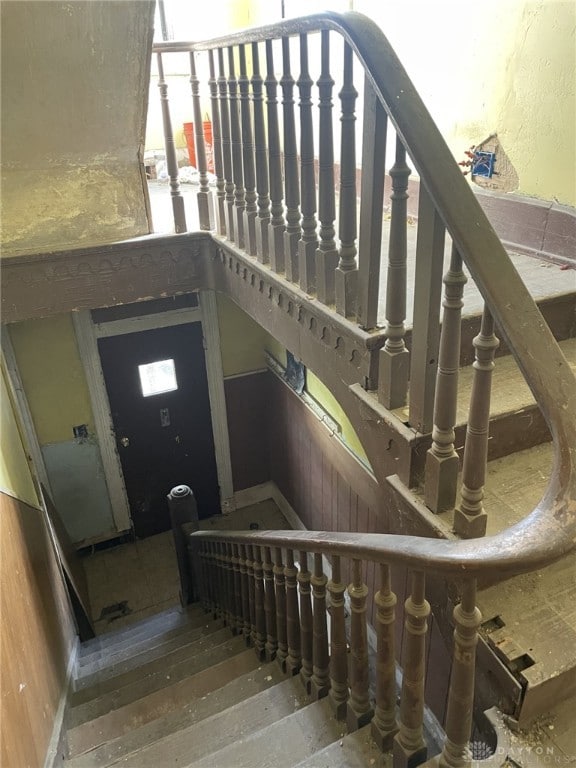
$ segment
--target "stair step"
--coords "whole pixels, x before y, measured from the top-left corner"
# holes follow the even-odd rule
[[[240,731],[239,738],[232,744],[197,760],[193,760],[192,753],[194,746],[190,745],[190,762],[178,764],[178,768],[265,768],[290,768],[308,758],[333,742],[344,738],[345,725],[335,719],[328,701],[324,699],[312,703],[272,724],[244,737]],[[173,765],[169,762],[162,762],[163,768]],[[249,717],[246,704],[244,708],[245,717]],[[131,766],[140,768],[140,764],[135,761]]]
[[[147,639],[117,653],[103,654],[98,660],[79,668],[75,682],[75,690],[80,690],[86,688],[110,678],[119,676],[182,647],[203,639],[222,630],[222,621],[211,621],[203,627],[183,627],[166,634]]]
[[[176,683],[228,658],[245,650],[244,638],[236,637],[216,646],[207,648],[201,652],[190,656],[171,666],[167,666],[149,674],[139,669],[140,677],[128,684],[81,703],[73,704],[69,712],[69,726],[73,727],[131,703],[144,696]],[[85,695],[88,691],[82,691],[72,696]]]
[[[260,665],[253,651],[248,650],[177,685],[142,699],[116,713],[94,720],[68,732],[68,743],[70,758],[66,764],[67,768],[84,768],[105,766],[138,750],[200,722],[285,680],[284,676],[276,663]]]
[[[175,606],[152,616],[147,617],[126,627],[105,633],[83,643],[80,648],[79,663],[82,663],[92,655],[108,650],[112,647],[119,648],[132,642],[137,642],[144,637],[150,637],[155,634],[160,634],[181,627],[192,624],[196,621],[206,617],[204,610],[199,606],[195,606],[185,609],[179,606]]]
[[[241,739],[260,731],[267,726],[276,724],[301,707],[305,707],[309,700],[299,679],[290,677],[277,684],[215,714],[180,731],[166,735],[153,743],[137,751],[108,763],[84,763],[85,768],[101,766],[121,765],[125,768],[168,768],[184,766],[201,759],[211,760],[214,753],[220,754],[227,748],[236,749]],[[216,757],[209,765],[214,766],[221,764]]]
[[[294,768],[383,768],[390,765],[390,753],[381,753],[371,735],[371,726],[370,724],[350,734],[346,734],[341,740],[332,743],[312,756],[298,763]]]

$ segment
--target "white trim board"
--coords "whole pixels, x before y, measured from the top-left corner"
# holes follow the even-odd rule
[[[65,723],[65,715],[69,696],[72,690],[72,683],[75,676],[80,647],[80,641],[76,635],[74,644],[70,654],[66,675],[66,680],[56,713],[54,719],[53,729],[48,746],[44,763],[44,768],[57,768],[63,764],[64,741],[66,732]]]
[[[213,291],[200,291],[199,296],[199,307],[188,308],[94,324],[89,311],[72,312],[80,355],[86,374],[95,424],[96,433],[100,447],[117,533],[131,528],[129,508],[120,460],[115,441],[109,401],[107,395],[97,343],[97,338],[114,336],[201,321],[204,340],[205,357],[218,480],[223,512],[229,507],[233,491],[229,439],[216,300]]]

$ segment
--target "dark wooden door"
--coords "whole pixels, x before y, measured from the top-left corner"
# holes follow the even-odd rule
[[[99,339],[98,343],[101,360],[135,533],[140,539],[170,529],[170,520],[166,496],[175,485],[188,484],[195,494],[200,518],[221,512],[201,323],[181,325]]]

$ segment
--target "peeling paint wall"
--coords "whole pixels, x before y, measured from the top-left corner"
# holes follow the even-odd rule
[[[149,233],[141,158],[143,149],[154,2],[150,0],[126,0],[122,2],[46,2],[2,2],[2,225],[3,257],[17,250],[42,250],[109,242]]]

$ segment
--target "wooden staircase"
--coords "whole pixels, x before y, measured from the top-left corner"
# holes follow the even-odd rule
[[[328,699],[312,702],[299,678],[285,675],[276,662],[261,662],[252,649],[247,649],[242,636],[233,636],[230,630],[199,607],[193,607],[182,613],[175,608],[122,630],[83,644],[67,719],[67,768],[92,768],[117,765],[144,768],[198,766],[230,768],[245,766],[378,766],[383,758],[371,738],[369,725],[348,736],[345,725],[334,718]]]

